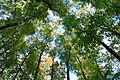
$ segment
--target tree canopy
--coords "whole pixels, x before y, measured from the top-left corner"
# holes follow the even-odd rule
[[[70,73],[76,74],[78,80],[119,80],[120,78],[120,20],[120,0],[0,0],[0,80],[66,80],[64,79],[71,80],[72,75],[71,77]]]

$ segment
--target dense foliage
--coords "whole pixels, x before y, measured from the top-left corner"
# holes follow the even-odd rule
[[[78,80],[120,80],[120,22],[120,0],[0,0],[0,80],[63,80],[65,79],[70,80],[72,76],[69,73],[73,73],[77,76]]]

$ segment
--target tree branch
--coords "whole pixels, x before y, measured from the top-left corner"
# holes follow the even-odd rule
[[[3,26],[0,26],[0,30],[1,30],[12,27],[13,26],[18,26],[18,23],[9,23],[11,24],[7,24]]]
[[[4,47],[10,40],[14,38],[13,36],[14,36],[17,31],[16,31],[12,33],[12,37],[10,37],[1,47],[0,45],[0,49]]]
[[[31,50],[28,54],[28,55],[26,55],[24,59],[20,65],[18,70],[17,70],[16,74],[13,79],[14,80],[16,79],[14,78],[16,78],[18,74],[21,69],[21,68],[23,65],[23,64],[27,58],[30,54],[31,52]]]
[[[4,67],[1,72],[0,70],[0,74],[2,74],[5,69]]]
[[[19,41],[21,37],[21,36],[9,46],[8,47],[8,48],[4,50],[4,51],[0,53],[1,56],[2,54],[3,53],[4,53],[8,50],[12,48],[10,47],[13,47],[15,43]],[[19,35],[18,34],[18,36],[19,36]]]

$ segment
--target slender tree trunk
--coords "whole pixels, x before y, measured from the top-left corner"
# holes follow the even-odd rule
[[[74,52],[75,56],[74,56],[76,61],[78,61],[80,69],[82,73],[84,80],[88,80],[87,79],[84,72],[82,68],[82,65],[80,60],[78,56],[76,55],[78,55],[74,47],[73,46],[73,44],[69,45],[71,46],[72,49],[73,47]]]
[[[111,52],[111,56],[112,55],[118,59],[120,63],[120,55],[119,55],[114,51],[110,48],[108,47],[110,46],[108,46],[103,42],[99,40],[96,36],[94,36],[94,40],[95,38],[97,42],[98,40],[98,44],[99,42],[110,54]],[[89,35],[93,35],[92,34],[86,31],[79,29],[77,29]]]
[[[51,75],[51,80],[54,80],[53,76],[54,74],[54,57],[52,60],[52,64]]]
[[[22,74],[20,78],[20,80],[23,80],[23,76],[29,76],[25,71],[24,69],[24,72],[21,68]]]
[[[67,80],[70,80],[69,70],[69,66],[70,54],[70,50],[69,48],[66,55],[67,59],[66,63],[67,71]]]
[[[45,46],[44,42],[43,44],[42,51],[39,55],[39,58],[38,63],[34,77],[34,80],[38,79],[37,78],[37,75],[38,73],[41,60],[44,50]]]
[[[114,51],[110,48],[109,49],[109,45],[108,47],[104,42],[100,42],[100,44],[104,47],[105,47],[106,50],[119,60],[120,63],[120,56]]]
[[[77,56],[76,59],[79,63],[79,66],[81,70],[84,80],[88,80],[87,79],[84,72],[82,68],[81,62]]]
[[[28,54],[28,55],[26,55],[20,66],[17,71],[15,76],[14,76],[13,80],[15,80],[15,78],[16,78],[18,74],[21,69],[21,68],[23,65],[23,64],[27,58],[31,52],[31,50]]]
[[[70,80],[69,69],[69,60],[67,60],[67,65],[66,63],[67,67],[67,80]]]
[[[34,80],[38,79],[37,78],[37,74],[38,74],[39,67],[41,60],[41,58],[43,54],[43,53],[44,52],[40,53],[38,63],[36,70],[34,77]]]

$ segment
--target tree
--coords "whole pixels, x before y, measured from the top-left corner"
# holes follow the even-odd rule
[[[76,74],[79,80],[103,80],[120,79],[119,74],[120,73],[119,68],[120,56],[119,52],[120,42],[119,37],[120,39],[120,12],[119,7],[120,9],[120,0],[98,0],[100,1],[94,0],[2,0],[0,3],[0,79],[3,80],[11,79],[16,80],[16,79],[21,80],[49,80],[47,79],[56,80],[63,80],[66,78],[69,80],[71,79],[70,73]],[[119,67],[116,69],[117,65]]]

